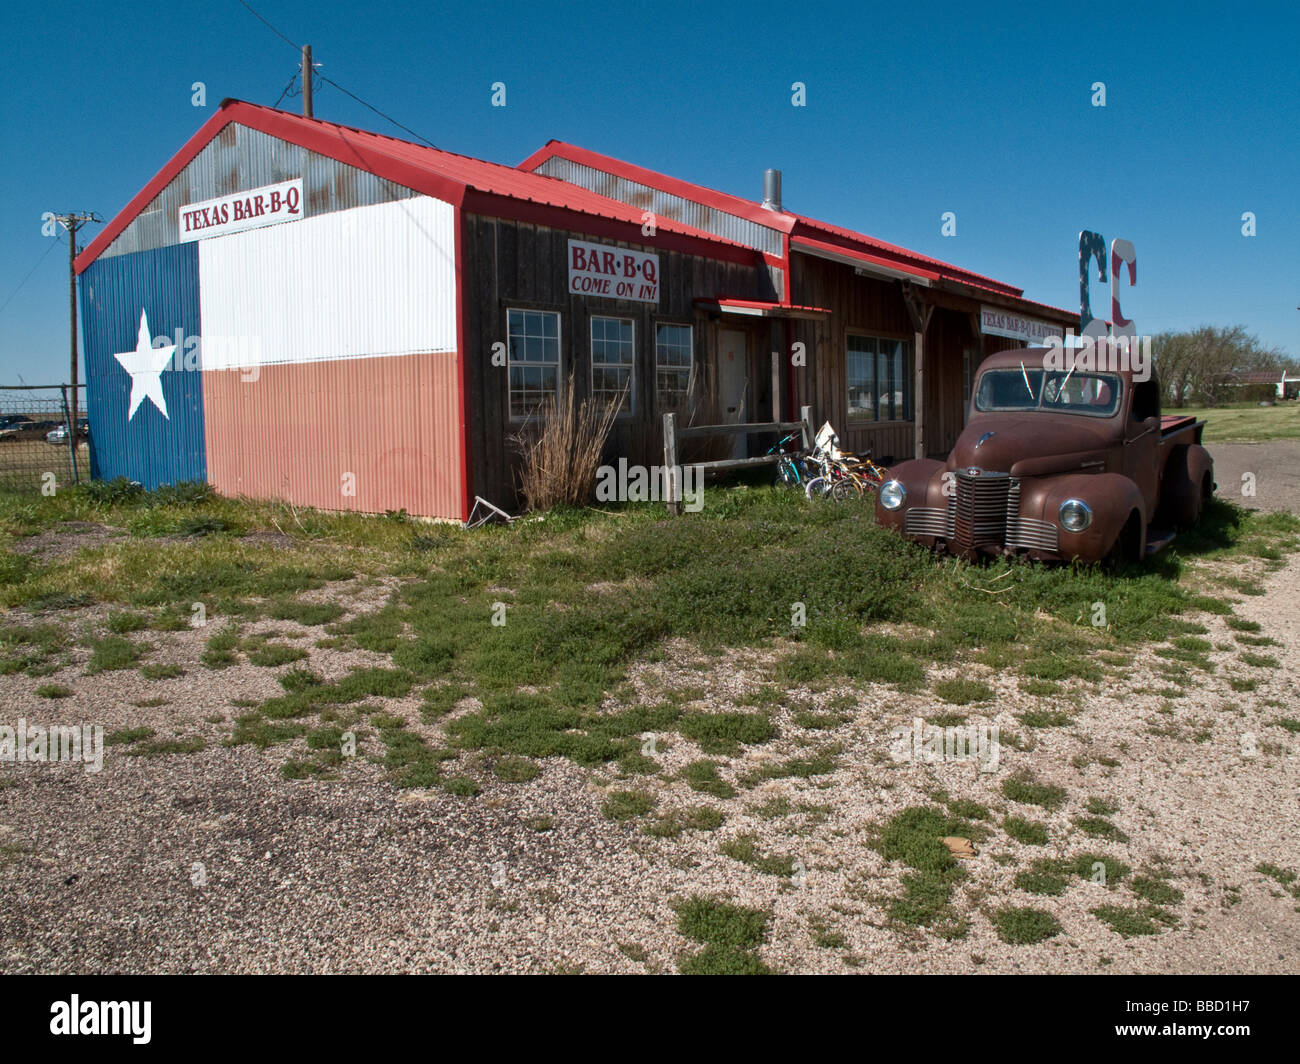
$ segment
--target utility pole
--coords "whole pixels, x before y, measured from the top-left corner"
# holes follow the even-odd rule
[[[301,73],[303,105],[303,113],[305,117],[313,118],[312,77],[313,73],[312,56],[312,46],[308,44],[302,47],[302,68]]]
[[[78,388],[78,356],[76,312],[77,306],[75,260],[77,252],[76,233],[86,225],[92,223],[101,223],[102,219],[93,213],[68,213],[56,215],[56,220],[67,230],[69,238],[70,359],[70,394],[68,430],[73,482],[80,480],[77,462]]]

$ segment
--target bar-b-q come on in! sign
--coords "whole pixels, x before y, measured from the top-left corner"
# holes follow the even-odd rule
[[[179,238],[181,242],[193,241],[303,218],[303,182],[300,178],[277,184],[238,192],[180,207],[178,215]]]
[[[659,261],[657,255],[616,247],[568,240],[569,292],[573,294],[657,303],[659,291]]]

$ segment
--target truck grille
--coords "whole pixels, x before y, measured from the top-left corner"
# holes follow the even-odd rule
[[[1010,478],[1006,473],[959,470],[956,475],[956,489],[951,506],[953,510],[953,543],[959,550],[989,544],[1003,544],[1005,536]]]
[[[1005,545],[1013,549],[1031,549],[1054,552],[1059,549],[1058,530],[1053,522],[1020,516],[1020,481],[1003,473],[981,473],[973,475],[963,471],[956,474],[956,490],[946,508],[912,507],[904,516],[904,533],[915,536],[931,536],[947,540],[958,551],[988,544]]]
[[[1020,505],[1020,483],[1018,479],[1012,478],[1010,484],[1007,501],[1006,543],[1008,547],[1015,548],[1033,549],[1056,552],[1059,546],[1057,526],[1051,522],[1038,519],[1021,517],[1019,513]]]
[[[951,518],[951,507],[945,509],[926,507],[914,507],[906,511],[904,518],[904,534],[915,536],[934,536],[945,539],[950,538],[952,533]]]

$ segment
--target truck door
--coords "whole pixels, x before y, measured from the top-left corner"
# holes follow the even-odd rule
[[[1160,428],[1161,424],[1158,386],[1154,380],[1131,383],[1132,395],[1127,407],[1123,454],[1123,471],[1138,487],[1145,502],[1147,522],[1154,515],[1159,499]]]

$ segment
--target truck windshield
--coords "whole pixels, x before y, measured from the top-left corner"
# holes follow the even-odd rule
[[[1018,368],[988,370],[982,375],[976,390],[975,405],[978,411],[1046,410],[1102,417],[1112,416],[1119,406],[1121,381],[1114,375]]]

